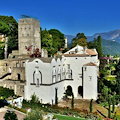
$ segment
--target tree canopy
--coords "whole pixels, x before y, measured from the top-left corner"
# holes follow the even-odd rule
[[[41,42],[42,48],[46,49],[48,52],[48,54],[49,56],[54,54],[59,50],[61,49],[59,48],[64,48],[65,41],[64,34],[60,32],[60,31],[56,29],[52,29],[48,30],[47,29],[43,30],[41,28]]]
[[[14,50],[18,49],[18,24],[15,19],[11,16],[0,16],[0,34],[4,34],[5,36],[9,38],[8,41],[8,53],[11,53],[13,49]],[[0,51],[1,49],[0,54],[0,59],[3,59],[4,57],[4,48],[5,44],[4,43],[0,43]]]
[[[72,47],[75,47],[77,44],[84,47],[87,46],[87,39],[85,35],[83,34],[85,33],[78,33],[75,38],[72,39]]]

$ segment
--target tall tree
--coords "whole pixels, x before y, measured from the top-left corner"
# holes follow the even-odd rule
[[[64,48],[65,43],[65,39],[64,34],[59,31],[60,30],[55,29],[51,29],[48,31],[52,36],[53,40],[52,44],[55,51],[61,50],[60,49],[60,48]]]
[[[87,39],[85,35],[83,34],[85,33],[78,33],[75,38],[72,39],[72,47],[75,47],[77,44],[84,47],[85,46],[87,46]]]
[[[101,57],[102,57],[103,53],[102,48],[102,41],[101,36],[98,36],[97,39],[97,46],[98,56]]]

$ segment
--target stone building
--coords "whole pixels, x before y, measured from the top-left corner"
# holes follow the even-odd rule
[[[41,49],[40,26],[39,21],[32,18],[25,18],[19,20],[18,34],[19,36],[19,51],[14,51],[10,54],[8,59],[0,60],[0,86],[6,87],[12,89],[14,89],[15,93],[16,94],[22,96],[26,99],[29,100],[31,96],[35,93],[39,98],[40,101],[44,103],[55,103],[55,93],[57,89],[58,94],[58,98],[59,100],[63,98],[66,89],[70,89],[71,91],[77,99],[81,98],[82,99],[97,99],[97,76],[99,63],[98,60],[98,55],[96,50],[95,49],[91,50],[86,48],[84,48],[78,45],[70,50],[63,54],[61,58],[48,58],[47,55],[47,51],[45,50],[41,50]],[[38,58],[30,58],[30,56],[36,48],[40,48],[38,49],[42,52],[41,54],[42,56]]]

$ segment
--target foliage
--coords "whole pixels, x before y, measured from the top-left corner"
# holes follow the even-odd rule
[[[9,36],[8,43],[8,50],[10,54],[12,51],[13,50],[18,50],[18,39],[12,36]]]
[[[34,103],[39,103],[39,99],[35,94],[35,92],[31,97],[31,102]]]
[[[55,105],[58,105],[58,102],[57,91],[59,89],[55,88]]]
[[[109,94],[108,105],[109,105],[108,112],[108,118],[111,118],[111,107],[110,109],[111,103],[111,96]]]
[[[85,33],[78,33],[75,38],[72,39],[72,47],[75,47],[77,44],[84,47],[87,46],[87,39],[85,35],[83,34]]]
[[[15,19],[11,16],[0,16],[0,33],[6,35],[8,38],[8,53],[11,53],[12,50],[18,49],[18,24]],[[0,50],[0,59],[3,59],[4,57],[4,49],[1,50],[1,47]],[[2,45],[3,47],[5,46],[3,45]]]
[[[7,88],[0,87],[0,96],[4,96],[2,97],[7,98],[11,96],[14,96],[14,90]]]
[[[42,118],[43,114],[43,111],[41,111],[37,109],[35,110],[33,110],[30,112],[28,114],[24,119],[25,120],[42,120],[43,116]]]
[[[1,33],[8,36],[9,34],[10,36],[11,31],[8,25],[2,21],[0,21],[0,33]]]
[[[112,110],[113,114],[115,110],[115,103],[116,105],[115,100],[115,91],[113,95],[112,106]]]
[[[17,116],[14,111],[9,111],[5,113],[4,119],[7,120],[18,120]]]
[[[49,32],[49,34],[51,34],[53,39],[52,44],[53,47],[55,51],[57,51],[61,49],[59,48],[64,48],[65,43],[65,39],[64,34],[59,31],[60,30],[55,29],[51,29],[47,32]]]
[[[27,110],[25,109],[16,107],[9,104],[8,107],[14,108],[15,109],[24,113],[27,113]]]
[[[74,94],[72,94],[71,106],[73,110],[74,108]]]
[[[90,103],[90,107],[89,107],[91,114],[93,110],[93,99],[91,99]]]

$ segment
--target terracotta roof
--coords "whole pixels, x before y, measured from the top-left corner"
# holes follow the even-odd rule
[[[91,62],[89,63],[82,65],[84,66],[97,66],[97,65]]]
[[[87,49],[86,52],[87,53],[90,55],[98,55],[98,53],[90,49]]]
[[[90,56],[88,54],[64,54],[65,57],[83,57]]]

